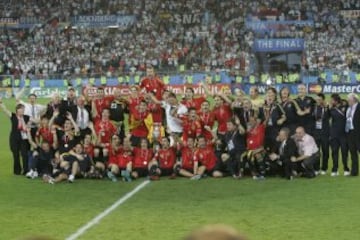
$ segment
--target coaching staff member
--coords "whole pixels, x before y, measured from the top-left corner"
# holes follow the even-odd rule
[[[359,100],[357,96],[353,93],[350,93],[347,98],[348,98],[348,102],[349,106],[346,113],[346,122],[345,131],[347,134],[347,139],[350,153],[351,157],[351,176],[358,176],[359,167],[358,164],[358,150],[360,150],[360,109]]]

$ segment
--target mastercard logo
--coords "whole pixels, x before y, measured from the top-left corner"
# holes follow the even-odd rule
[[[309,88],[309,92],[312,93],[321,93],[322,91],[322,86],[320,85],[311,85]]]

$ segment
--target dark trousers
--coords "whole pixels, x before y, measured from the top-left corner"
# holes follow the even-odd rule
[[[37,170],[40,175],[46,174],[50,174],[52,166],[51,165],[51,159],[47,159],[43,156],[32,156],[32,154],[29,154],[29,168],[33,170]]]
[[[299,166],[299,162],[294,162],[292,168],[296,170],[299,170],[299,167],[300,167],[300,171],[302,171],[304,177],[311,178],[315,177],[315,172],[314,167],[317,162],[320,161],[320,153],[318,152],[304,159],[300,162],[300,166]]]
[[[340,148],[341,150],[342,162],[344,170],[345,171],[349,171],[348,162],[348,146],[346,136],[342,136],[344,137],[332,138],[330,141],[330,143],[332,154],[333,165],[332,172],[336,172],[338,171],[339,153]]]
[[[322,133],[321,130],[315,130],[314,135],[315,140],[318,147],[321,152],[321,170],[326,171],[328,168],[329,150],[329,144],[330,146],[329,139],[329,135],[327,134]],[[319,161],[315,163],[315,170],[318,171],[320,170],[320,161]]]
[[[26,174],[26,173],[29,169],[28,168],[28,152],[30,147],[29,144],[28,140],[21,140],[23,139],[18,140],[14,139],[10,139],[11,149],[14,163],[13,164],[13,172],[15,175]],[[20,160],[20,156],[21,154],[22,162],[22,166],[21,168]]]
[[[351,175],[353,176],[357,176],[358,174],[359,168],[359,164],[357,142],[357,137],[354,130],[350,130],[347,134],[347,140],[351,158]]]

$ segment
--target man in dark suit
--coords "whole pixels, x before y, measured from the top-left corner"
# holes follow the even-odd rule
[[[325,175],[328,168],[329,150],[329,146],[330,124],[330,114],[329,107],[325,101],[325,96],[322,92],[316,95],[316,105],[313,113],[315,121],[314,132],[314,137],[317,145],[319,149],[321,149],[321,161],[315,163],[315,170],[317,174]],[[321,163],[321,169],[319,168]]]
[[[350,93],[347,98],[348,100],[348,104],[349,106],[346,113],[346,122],[345,131],[347,134],[347,139],[350,153],[351,157],[351,176],[358,176],[359,169],[358,158],[358,150],[360,150],[360,107],[359,100],[356,94],[352,93]]]
[[[295,141],[291,138],[290,137],[290,129],[286,128],[282,128],[279,132],[278,137],[277,135],[278,147],[278,151],[275,152],[270,154],[269,158],[273,167],[275,163],[279,166],[282,166],[283,171],[283,175],[284,175],[286,179],[290,180],[293,178],[292,173],[293,167],[293,163],[291,162],[291,158],[297,156],[298,154],[297,147]]]

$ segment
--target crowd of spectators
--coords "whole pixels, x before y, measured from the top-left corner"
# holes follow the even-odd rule
[[[104,74],[111,75],[140,71],[144,71],[146,65],[151,64],[161,71],[176,71],[181,66],[193,71],[205,71],[221,69],[250,74],[256,56],[251,50],[255,38],[293,38],[298,37],[305,38],[306,43],[302,65],[303,69],[316,70],[326,68],[342,70],[360,70],[359,18],[347,18],[341,15],[341,10],[360,9],[358,1],[348,0],[333,2],[322,0],[310,1],[280,0],[254,1],[216,0],[198,1],[192,0],[172,1],[158,0],[154,1],[142,0],[131,1],[127,0],[45,1],[8,0],[0,2],[2,6],[0,13],[1,17],[13,17],[42,23],[29,29],[11,29],[3,26],[0,41],[1,74],[72,75]],[[70,26],[72,17],[83,15],[111,15],[136,15],[136,23],[126,28],[91,28]],[[245,21],[268,21],[271,20],[305,20],[314,21],[314,26],[287,25],[264,34],[246,27]]]

